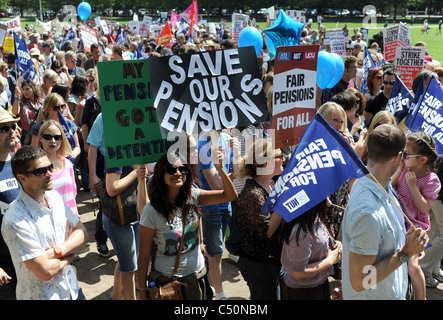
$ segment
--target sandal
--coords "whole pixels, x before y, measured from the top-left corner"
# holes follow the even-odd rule
[[[332,299],[330,300],[343,300],[342,293],[342,289],[341,285],[335,288],[334,289],[332,293],[330,298]]]

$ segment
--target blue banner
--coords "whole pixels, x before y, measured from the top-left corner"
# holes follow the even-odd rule
[[[25,80],[33,80],[35,76],[34,64],[26,46],[22,41],[18,35],[14,32],[15,55],[17,70],[22,73]]]
[[[183,17],[182,16],[179,25],[177,29],[176,35],[182,34],[186,35],[188,32],[190,27],[190,23]]]
[[[436,143],[437,152],[439,157],[443,157],[443,107],[442,109],[443,101],[443,91],[436,79],[432,77],[425,91],[423,88],[425,84],[421,83],[419,89],[423,89],[423,93],[418,101],[414,106],[414,110],[409,114],[409,120],[406,124],[409,129],[413,132],[421,131],[426,133],[433,137]],[[419,93],[417,89],[416,97]],[[421,82],[424,82],[422,78]]]
[[[364,46],[365,50],[364,57],[364,63],[363,67],[364,69],[362,77],[362,80],[360,88],[360,92],[364,93],[368,91],[367,83],[367,79],[369,71],[377,66],[375,64],[366,46]]]
[[[420,105],[425,92],[425,90],[424,81],[423,76],[415,93],[415,94],[414,98],[409,108],[405,121],[405,125],[409,128],[412,124],[417,113],[418,108]]]
[[[59,109],[58,111],[59,121],[60,124],[63,129],[64,132],[67,139],[70,144],[70,145],[73,150],[76,146],[76,144],[74,136],[71,134],[70,129],[65,119]]]
[[[361,177],[370,173],[350,145],[318,112],[307,127],[301,139],[283,172],[280,176],[262,208],[262,215],[274,211],[281,215],[285,221],[289,222],[324,200],[338,189],[348,179]]]
[[[409,109],[414,97],[413,95],[398,76],[397,76],[389,99],[386,105],[385,110],[391,112],[395,117],[398,124],[407,116]]]
[[[123,45],[125,44],[125,41],[129,43],[128,39],[125,33],[120,26],[118,30],[117,35],[115,41],[117,43]]]

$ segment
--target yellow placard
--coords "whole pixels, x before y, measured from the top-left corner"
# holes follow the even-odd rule
[[[12,37],[6,37],[4,43],[4,51],[7,52],[14,52],[14,38]]]

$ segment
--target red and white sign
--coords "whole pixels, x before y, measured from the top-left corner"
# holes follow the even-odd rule
[[[401,78],[406,87],[411,90],[413,81],[417,73],[424,67],[425,51],[425,47],[420,46],[418,47],[397,47],[396,51],[395,62],[396,67],[401,74]]]
[[[20,16],[17,16],[16,18],[9,20],[5,22],[1,21],[3,22],[0,23],[5,24],[8,26],[8,31],[12,31],[17,32],[21,30],[22,29],[21,26]]]
[[[277,48],[274,73],[274,80],[272,101],[273,103],[273,129],[275,129],[275,148],[297,145],[308,123],[314,116],[316,112],[316,86],[317,62],[319,46],[310,45],[308,46],[281,46]]]
[[[399,25],[395,25],[390,27],[383,28],[384,53],[384,57],[385,61],[395,59],[396,49],[397,47],[410,46],[411,42],[411,28],[406,26],[405,24],[400,23]]]
[[[93,43],[98,43],[96,35],[96,33],[93,29],[81,24],[79,28],[80,30],[81,37],[83,44],[84,50],[90,52],[91,50],[90,48]]]

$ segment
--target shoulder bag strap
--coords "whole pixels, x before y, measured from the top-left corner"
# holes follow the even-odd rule
[[[179,265],[181,254],[183,247],[184,242],[185,224],[185,220],[183,214],[182,216],[182,235],[180,240],[180,244],[178,250],[175,264],[173,274],[173,278],[176,278],[178,274],[179,269]]]

